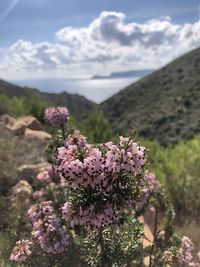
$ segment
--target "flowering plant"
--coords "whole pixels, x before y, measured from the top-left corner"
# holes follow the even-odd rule
[[[45,113],[45,117],[49,124],[58,128],[58,132],[48,149],[48,158],[52,166],[37,175],[37,179],[46,186],[43,190],[35,192],[34,199],[44,200],[31,206],[28,211],[28,216],[33,228],[31,241],[27,240],[18,241],[9,259],[16,262],[26,262],[32,254],[30,247],[39,246],[43,252],[54,255],[62,255],[62,264],[65,259],[72,257],[72,251],[76,251],[75,255],[75,266],[139,266],[168,266],[172,266],[192,263],[192,253],[193,245],[186,236],[181,240],[175,237],[171,228],[173,213],[168,212],[168,219],[164,231],[158,230],[158,216],[163,197],[160,183],[156,179],[155,175],[147,170],[147,162],[146,149],[132,139],[121,136],[114,141],[101,144],[89,144],[86,138],[76,130],[68,130],[67,123],[69,115],[67,108],[48,108]],[[148,246],[144,246],[144,225],[140,219],[148,205],[155,207],[155,222],[153,232],[153,240]],[[52,194],[44,194],[45,190],[53,181],[57,183]]]

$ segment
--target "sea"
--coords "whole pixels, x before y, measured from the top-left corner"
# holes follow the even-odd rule
[[[37,88],[39,90],[43,92],[58,93],[65,91],[69,93],[82,95],[88,99],[93,101],[97,103],[101,103],[110,97],[126,87],[139,79],[140,78],[130,78],[96,79],[46,79],[24,80],[20,80],[10,81],[17,85],[25,87]]]

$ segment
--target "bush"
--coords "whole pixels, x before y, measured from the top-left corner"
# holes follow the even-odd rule
[[[39,261],[41,267],[45,263],[41,260],[46,252],[49,256],[44,260],[51,266],[77,266],[100,267],[113,267],[130,266],[139,267],[145,265],[144,262],[148,259],[148,267],[171,266],[175,267],[186,266],[199,266],[192,261],[194,246],[192,240],[185,236],[181,239],[175,234],[173,229],[174,213],[173,209],[164,196],[164,190],[156,179],[154,174],[149,172],[146,168],[147,161],[145,148],[139,145],[133,139],[121,137],[112,142],[101,144],[89,144],[84,136],[76,130],[71,130],[65,125],[68,120],[68,113],[66,108],[50,108],[45,112],[45,117],[49,124],[58,128],[57,132],[47,151],[49,160],[52,165],[38,175],[37,179],[45,185],[36,199],[36,203],[29,208],[28,215],[33,228],[31,238],[17,241],[10,258],[14,263],[29,263],[33,266],[38,266]],[[153,240],[148,246],[144,246],[143,240],[144,236],[144,225],[139,217],[144,214],[147,206],[154,208],[153,231]],[[161,212],[166,211],[165,220],[159,219]]]
[[[165,148],[160,145],[155,141],[151,142],[145,141],[143,139],[142,143],[149,149],[149,160],[151,164],[150,168],[157,176],[161,182],[165,185],[174,206],[177,216],[177,218],[180,222],[185,220],[187,218],[193,218],[200,219],[200,198],[199,194],[200,182],[200,137],[197,137],[192,140],[185,142],[181,142],[175,146],[172,146]]]

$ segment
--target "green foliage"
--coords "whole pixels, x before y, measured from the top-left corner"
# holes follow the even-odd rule
[[[40,98],[37,95],[30,93],[29,92],[29,96],[24,97],[22,100],[23,105],[26,107],[27,113],[32,115],[37,118],[42,122],[44,122],[44,112],[47,107],[49,107],[50,104],[51,103]]]
[[[162,144],[167,145],[171,143],[176,143],[180,139],[190,139],[198,133],[200,133],[200,121],[199,117],[200,97],[200,49],[196,49],[174,61],[165,67],[143,78],[111,97],[100,105],[111,123],[115,133],[123,133],[129,130],[136,130],[139,134],[148,139],[157,140]]]
[[[23,97],[10,97],[10,98],[5,95],[0,95],[0,104],[1,102],[0,111],[0,115],[5,114],[9,114],[15,117],[17,117],[25,115],[30,115],[34,116],[38,119],[43,122],[44,121],[43,117],[44,111],[49,105],[49,102],[41,99],[37,96],[36,95],[31,93],[27,93],[27,95]]]
[[[137,267],[141,266],[142,262],[141,248],[143,233],[143,225],[137,220],[132,217],[128,217],[121,225],[119,225],[116,230],[116,225],[111,226],[103,229],[98,232],[94,230],[89,233],[84,239],[80,240],[80,248],[83,262],[89,267],[100,267],[98,266],[106,267],[137,266]]]
[[[75,94],[70,94],[66,92],[58,93],[59,94],[53,93],[49,93],[41,92],[38,90],[25,87],[20,87],[10,83],[0,80],[0,95],[4,95],[10,99],[15,97],[18,99],[26,99],[24,105],[25,103],[25,111],[27,111],[27,107],[29,112],[38,118],[41,118],[43,106],[44,102],[48,102],[50,106],[67,106],[70,110],[70,112],[76,120],[80,122],[88,116],[97,105],[91,101],[82,96]],[[1,101],[4,100],[0,97],[0,103],[3,104],[4,110],[6,111],[8,106],[10,106],[10,103]],[[21,116],[28,113],[20,113]],[[2,112],[7,113],[11,114],[10,112]],[[0,107],[0,114],[2,114],[1,111]],[[30,104],[30,107],[26,106]],[[14,114],[15,116],[15,111]]]
[[[200,182],[200,136],[186,142],[181,142],[174,147],[170,146],[170,147],[165,148],[161,146],[156,142],[146,141],[140,141],[149,149],[148,153],[149,157],[150,164],[151,162],[150,168],[157,176],[158,179],[165,185],[171,199],[173,203],[177,216],[180,221],[188,217],[195,217],[196,219],[200,219],[200,198],[199,194]]]
[[[87,138],[89,142],[94,143],[100,143],[108,141],[112,138],[112,130],[109,122],[102,112],[97,110],[94,110],[89,116],[82,124],[82,131],[84,135],[87,135]]]

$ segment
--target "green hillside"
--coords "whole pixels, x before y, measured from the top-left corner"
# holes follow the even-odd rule
[[[101,107],[111,123],[115,132],[120,133],[130,130],[134,130],[146,138],[157,139],[161,144],[176,143],[179,138],[189,139],[200,132],[200,48],[199,48],[175,60],[168,65],[131,85],[113,96],[101,104]]]
[[[0,79],[0,96],[3,95],[8,97],[9,99],[14,97],[21,98],[35,98],[33,99],[39,102],[40,101],[47,102],[47,106],[51,105],[62,106],[67,106],[70,110],[71,114],[79,121],[88,116],[89,113],[93,110],[96,105],[96,104],[91,101],[88,100],[84,97],[77,94],[69,94],[65,92],[59,93],[60,94],[48,93],[43,93],[36,89],[33,89],[24,87],[20,87],[4,81]]]

